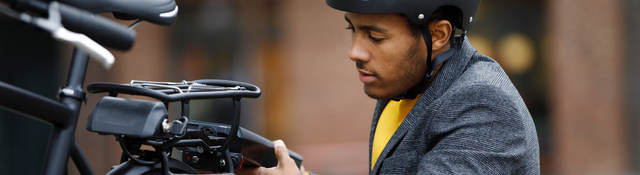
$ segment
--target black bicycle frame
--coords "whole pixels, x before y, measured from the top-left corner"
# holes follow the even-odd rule
[[[86,98],[82,89],[85,77],[87,65],[89,60],[87,53],[75,48],[74,49],[65,87],[60,90],[58,102],[48,98],[6,83],[0,81],[0,106],[10,110],[11,111],[42,120],[53,125],[46,155],[43,174],[52,175],[64,174],[66,171],[66,166],[69,155],[81,174],[88,174],[92,175],[93,173],[74,138],[75,134],[75,130],[81,105]]]

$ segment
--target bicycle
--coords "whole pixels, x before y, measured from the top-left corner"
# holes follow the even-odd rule
[[[253,84],[226,80],[203,80],[176,82],[133,81],[127,84],[101,83],[90,84],[87,88],[90,93],[107,92],[109,95],[102,98],[89,117],[88,130],[99,134],[115,136],[122,149],[121,163],[113,168],[108,174],[169,174],[180,173],[195,174],[200,172],[233,174],[234,170],[243,166],[260,166],[271,167],[278,164],[273,151],[273,143],[261,136],[239,126],[240,98],[258,98],[262,92]],[[53,125],[52,135],[50,139],[45,160],[44,174],[63,174],[66,170],[66,160],[70,156],[81,174],[94,174],[74,138],[81,103],[86,100],[86,95],[82,88],[84,82],[89,56],[99,62],[106,68],[110,68],[114,61],[113,55],[101,45],[121,50],[127,50],[131,48],[135,39],[135,33],[132,29],[143,20],[162,25],[169,25],[175,22],[178,8],[174,0],[145,0],[137,1],[115,0],[96,1],[68,0],[46,2],[34,0],[0,0],[11,7],[0,6],[0,13],[40,28],[51,33],[53,38],[72,44],[74,48],[67,78],[66,85],[60,89],[58,101],[50,99],[0,81],[0,100],[0,106],[11,111],[42,120]],[[229,98],[233,99],[234,117],[231,125],[193,121],[189,121],[189,101],[194,99]],[[138,19],[128,28],[102,17],[92,14],[110,11],[118,19]],[[168,112],[169,102],[181,101],[181,115],[178,119],[169,121]],[[117,94],[126,94],[150,97],[160,101],[120,98]],[[299,166],[303,158],[290,150],[290,154]],[[141,149],[142,145],[152,146],[154,150]]]

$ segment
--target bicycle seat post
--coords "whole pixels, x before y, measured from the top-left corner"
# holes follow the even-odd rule
[[[71,120],[64,124],[64,126],[58,127],[54,127],[51,136],[45,166],[45,174],[62,174],[65,170],[67,160],[69,157],[69,151],[72,145],[75,142],[74,135],[81,104],[85,98],[85,94],[82,90],[82,86],[84,82],[86,70],[88,62],[88,54],[78,48],[74,48],[71,63],[68,74],[66,86],[60,90],[59,100],[69,108],[73,113]]]

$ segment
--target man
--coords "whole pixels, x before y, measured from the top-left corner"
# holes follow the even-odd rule
[[[486,56],[479,54],[471,45],[465,35],[470,28],[480,0],[327,0],[328,5],[338,10],[345,11],[345,18],[352,33],[352,47],[348,56],[354,62],[365,92],[370,97],[378,100],[373,117],[370,142],[370,174],[539,174],[539,150],[535,127],[529,112],[517,91],[497,62]],[[286,146],[279,140],[275,149],[281,163],[275,168],[261,168],[256,171],[263,174],[299,174],[299,171],[286,155]],[[456,30],[460,30],[461,35],[456,35]]]

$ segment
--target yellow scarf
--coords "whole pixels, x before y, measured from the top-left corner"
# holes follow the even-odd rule
[[[373,140],[372,152],[371,167],[372,170],[378,158],[385,147],[387,143],[400,125],[412,108],[417,102],[421,95],[420,95],[413,99],[403,99],[399,101],[390,100],[385,107],[382,112],[379,118],[376,128]]]

